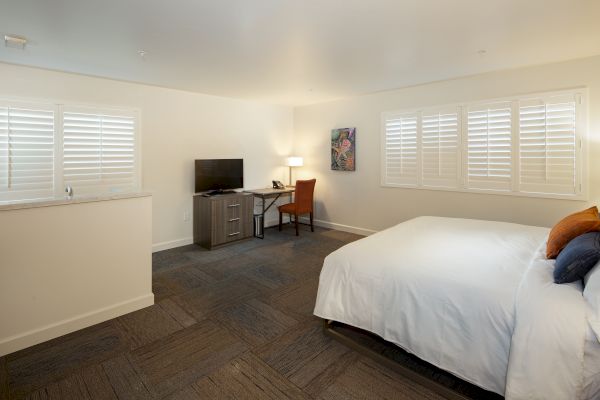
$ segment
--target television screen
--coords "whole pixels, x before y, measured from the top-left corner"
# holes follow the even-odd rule
[[[209,191],[219,191],[243,188],[243,159],[214,159],[210,160],[195,160],[195,193]]]

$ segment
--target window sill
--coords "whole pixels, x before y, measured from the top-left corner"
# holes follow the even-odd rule
[[[8,201],[0,202],[0,211],[6,211],[24,209],[55,206],[76,204],[125,199],[131,198],[148,197],[153,195],[148,192],[132,192],[130,193],[116,193],[100,195],[87,195],[75,196],[72,198],[62,197],[31,200]]]
[[[490,195],[508,196],[526,198],[534,198],[559,200],[580,201],[589,201],[589,196],[585,193],[570,195],[544,193],[528,192],[510,191],[486,189],[474,189],[458,188],[444,187],[422,186],[417,186],[413,184],[380,184],[380,187],[385,188],[413,189],[431,191],[440,191],[462,193]]]

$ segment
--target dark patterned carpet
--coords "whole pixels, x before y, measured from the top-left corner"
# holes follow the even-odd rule
[[[267,229],[265,240],[254,239],[210,252],[193,245],[156,253],[153,257],[153,287],[156,305],[0,358],[0,399],[344,399],[441,399],[439,395],[330,338],[323,333],[321,321],[312,315],[320,270],[324,256],[348,242],[359,239],[357,235],[318,228],[312,233],[303,225],[300,237],[295,237],[293,229],[287,226],[281,233],[274,229]],[[499,398],[452,377],[375,338],[356,332],[350,332],[379,352],[406,363],[416,371],[473,398]]]

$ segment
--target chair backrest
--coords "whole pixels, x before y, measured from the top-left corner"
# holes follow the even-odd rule
[[[312,179],[310,180],[297,180],[295,188],[295,200],[296,208],[298,212],[313,212],[313,196],[316,179]]]

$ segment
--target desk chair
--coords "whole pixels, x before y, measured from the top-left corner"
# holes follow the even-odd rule
[[[309,180],[297,180],[295,188],[295,202],[282,205],[278,207],[279,213],[279,231],[282,231],[282,220],[283,212],[294,216],[296,236],[299,236],[298,221],[299,215],[310,213],[310,221],[311,231],[314,232],[313,219],[313,196],[316,179]]]

